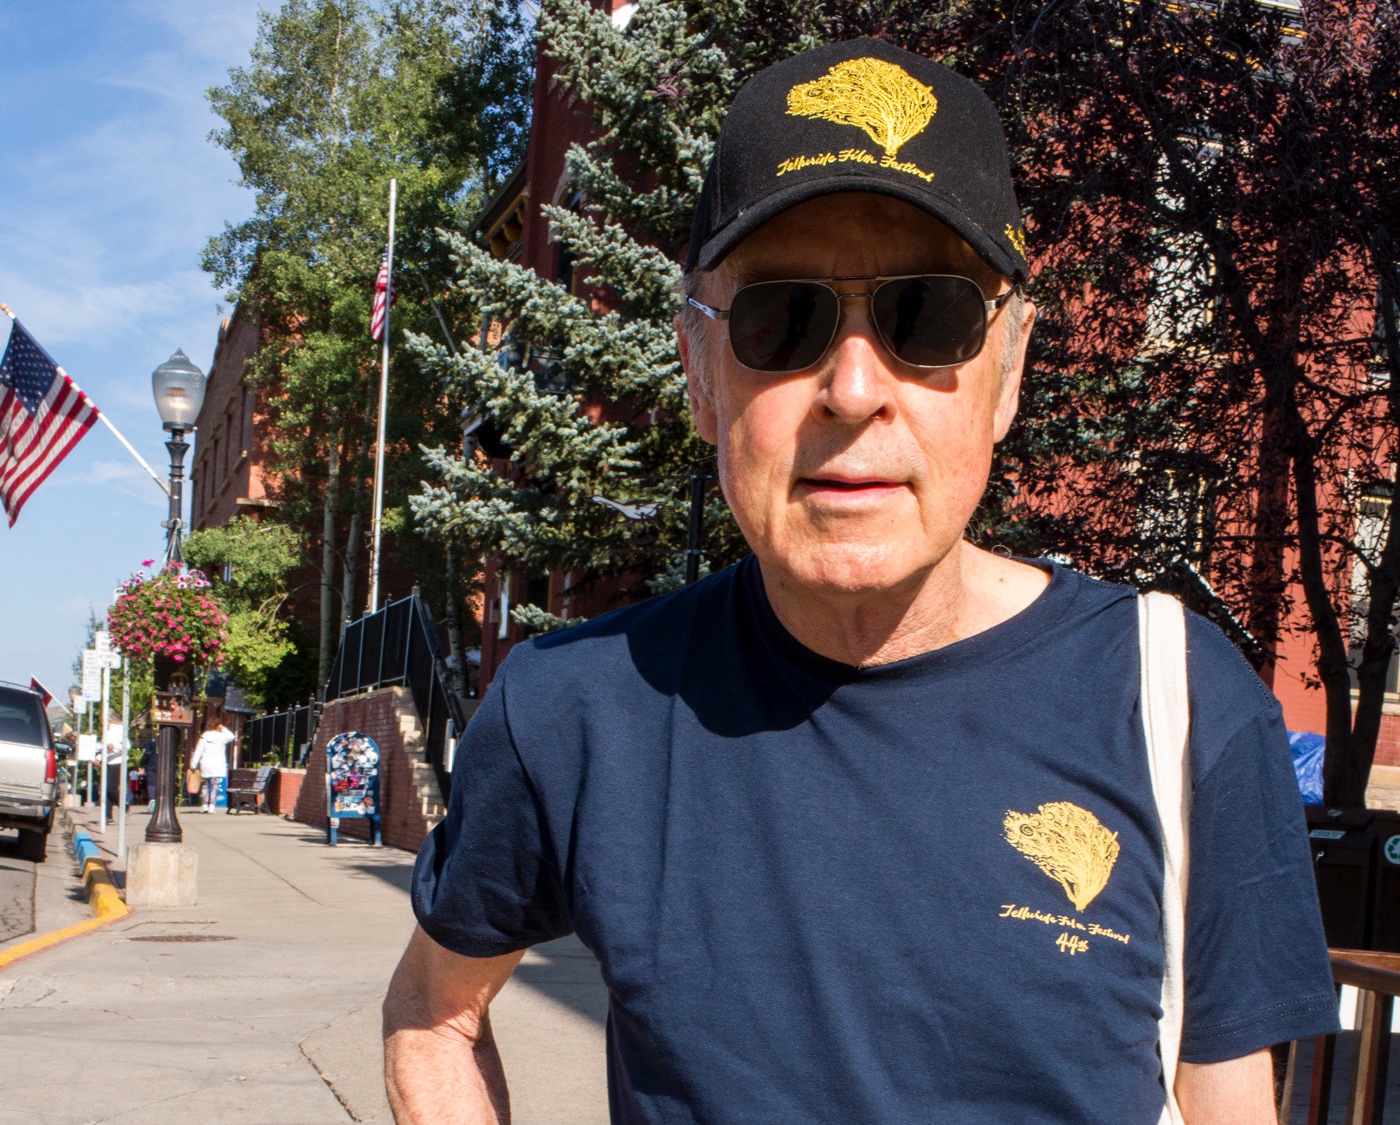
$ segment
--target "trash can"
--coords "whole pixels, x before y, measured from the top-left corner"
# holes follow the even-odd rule
[[[1336,809],[1308,805],[1305,810],[1319,901],[1327,942],[1331,948],[1371,949],[1376,839],[1375,812],[1364,809]]]
[[[1373,865],[1372,914],[1371,941],[1367,948],[1379,951],[1400,952],[1400,812],[1388,810],[1375,810],[1376,852]]]

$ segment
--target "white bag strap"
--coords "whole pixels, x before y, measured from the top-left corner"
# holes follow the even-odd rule
[[[1150,773],[1157,805],[1164,857],[1162,912],[1162,940],[1164,959],[1159,1046],[1167,1097],[1160,1125],[1183,1125],[1173,1090],[1180,1051],[1184,1005],[1185,902],[1188,878],[1188,846],[1191,789],[1188,744],[1190,723],[1184,610],[1170,595],[1154,592],[1139,597],[1140,696]]]

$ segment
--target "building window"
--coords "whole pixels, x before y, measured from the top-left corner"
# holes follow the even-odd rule
[[[1357,554],[1353,561],[1351,587],[1351,626],[1349,642],[1353,689],[1356,685],[1355,670],[1360,661],[1366,633],[1366,619],[1369,609],[1368,561],[1379,560],[1388,530],[1392,485],[1388,482],[1378,482],[1369,488],[1361,500],[1355,526],[1354,543]],[[1384,686],[1387,695],[1400,697],[1400,652],[1392,652]]]
[[[548,572],[532,576],[527,580],[526,593],[526,604],[537,607],[548,611],[550,600],[550,576]]]
[[[1372,357],[1369,372],[1372,383],[1379,386],[1387,386],[1391,381],[1393,371],[1400,366],[1400,304],[1383,279],[1378,284],[1375,322],[1372,338]]]
[[[1214,311],[1212,288],[1215,270],[1211,249],[1201,236],[1181,230],[1160,230],[1157,255],[1153,263],[1150,290],[1146,306],[1144,353],[1149,354],[1191,346],[1199,347],[1207,342]],[[1178,147],[1195,174],[1202,174],[1219,159],[1221,147],[1217,139],[1206,136],[1181,136],[1176,138]],[[1156,199],[1162,211],[1173,216],[1183,212],[1186,202],[1169,179],[1171,166],[1164,156],[1160,161]]]

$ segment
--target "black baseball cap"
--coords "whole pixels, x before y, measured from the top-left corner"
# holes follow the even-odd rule
[[[978,86],[939,63],[873,38],[830,43],[792,56],[756,73],[739,91],[721,129],[694,220],[685,270],[710,270],[759,226],[800,202],[836,192],[867,191],[893,196],[927,211],[953,229],[997,272],[1024,284],[1028,272],[1020,210],[1016,202],[1002,123],[989,99]]]

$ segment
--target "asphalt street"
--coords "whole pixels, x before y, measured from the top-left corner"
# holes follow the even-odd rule
[[[14,833],[0,834],[0,943],[31,933],[34,927],[35,864],[18,858],[18,836]]]

